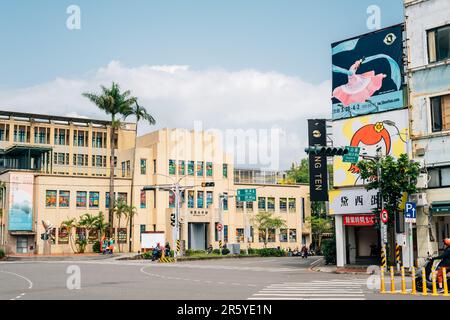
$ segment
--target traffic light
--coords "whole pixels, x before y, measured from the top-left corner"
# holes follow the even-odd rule
[[[215,183],[213,182],[202,182],[201,186],[204,187],[214,187],[215,185]]]
[[[310,146],[304,149],[307,154],[311,154],[325,156],[342,156],[349,153],[349,150],[344,147],[335,147],[315,146]]]
[[[42,233],[41,236],[41,240],[47,241],[49,238],[48,234],[46,233]]]
[[[171,226],[175,227],[175,215],[173,212],[171,215]]]

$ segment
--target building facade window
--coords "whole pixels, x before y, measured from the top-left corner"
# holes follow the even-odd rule
[[[223,177],[226,178],[228,177],[228,166],[227,164],[223,164]]]
[[[280,229],[280,233],[279,236],[280,242],[287,242],[288,240],[288,230],[286,229]]]
[[[281,212],[287,212],[287,199],[285,198],[280,198],[279,201],[279,207]]]
[[[289,242],[297,242],[297,230],[295,229],[289,229]]]
[[[127,193],[125,192],[119,192],[117,195],[117,201],[122,201],[120,202],[128,203]]]
[[[141,209],[145,209],[146,207],[146,191],[142,190],[140,192],[140,207]]]
[[[206,162],[206,176],[211,177],[213,176],[213,163],[211,162]]]
[[[197,164],[197,176],[202,177],[204,176],[204,162],[202,161],[198,161]]]
[[[244,229],[242,228],[237,228],[236,231],[236,242],[239,243],[243,243],[244,241]]]
[[[178,173],[180,176],[184,176],[185,174],[185,161],[183,160],[179,160]]]
[[[258,210],[261,211],[266,211],[266,198],[264,197],[258,197]]]
[[[247,202],[246,203],[246,208],[248,212],[253,212],[253,202],[249,201]]]
[[[76,207],[79,208],[86,208],[87,206],[87,192],[83,191],[77,191],[76,196]]]
[[[268,241],[269,243],[274,242],[276,242],[276,230],[272,228],[269,228],[268,231]]]
[[[265,242],[266,234],[266,230],[264,229],[259,229],[258,232],[258,239],[260,243],[264,243]]]
[[[89,132],[85,130],[74,130],[73,137],[73,145],[79,147],[88,147],[88,142]]]
[[[9,131],[10,129],[9,124],[0,124],[0,141],[9,141]]]
[[[46,193],[45,203],[47,208],[55,208],[57,204],[57,191],[55,190],[47,190]]]
[[[213,204],[213,192],[211,191],[207,191],[206,195],[208,196],[206,198],[207,202],[206,201],[207,208]]]
[[[54,144],[57,145],[61,145],[65,146],[69,145],[69,134],[70,130],[69,129],[55,128],[54,131]]]
[[[14,125],[14,142],[27,143],[31,142],[30,141],[30,126],[24,125]]]
[[[223,230],[224,238],[224,242],[228,242],[229,238],[228,237],[228,225],[224,225]]]
[[[140,159],[140,171],[141,175],[146,175],[147,167],[147,160],[145,159]]]
[[[106,161],[106,156],[98,155],[92,155],[92,166],[95,167],[105,167],[107,166]]]
[[[175,193],[173,191],[169,191],[169,208],[175,208]]]
[[[275,211],[275,198],[273,197],[269,197],[267,201],[267,207],[268,211]]]
[[[430,181],[429,180],[428,187],[431,188],[437,188],[450,187],[450,167],[436,167],[432,168],[427,169]]]
[[[191,176],[194,176],[195,172],[195,162],[193,161],[188,161],[188,172],[187,174]]]
[[[44,127],[34,127],[34,143],[39,144],[50,144],[50,128]]]
[[[99,192],[89,192],[89,208],[92,209],[98,209],[99,207]]]
[[[73,154],[73,165],[76,166],[81,167],[88,166],[88,155],[86,154]]]
[[[70,205],[70,191],[59,191],[59,207],[62,208],[68,208]]]
[[[223,196],[223,209],[224,211],[228,211],[228,193],[224,193]]]
[[[450,24],[445,26],[441,27],[430,30],[427,32],[428,40],[428,51],[429,63],[431,63],[445,60],[450,59]]]
[[[107,142],[107,133],[105,132],[99,132],[95,131],[93,132],[92,133],[92,147],[95,148],[106,148]]]
[[[188,208],[194,208],[194,203],[195,205],[194,198],[194,190],[188,190]]]
[[[203,208],[204,206],[204,192],[202,191],[198,191],[197,194],[197,208]]]
[[[289,198],[288,202],[289,204],[289,212],[290,212],[294,213],[296,210],[296,199],[294,198]]]
[[[176,164],[175,160],[169,160],[169,174],[171,175],[175,175],[176,173]]]
[[[56,165],[69,165],[69,153],[54,153],[54,162],[52,162]]]
[[[443,96],[434,97],[430,99],[431,111],[431,122],[432,132],[446,131],[450,130],[450,95],[445,95]]]
[[[244,208],[244,202],[242,202],[237,199],[236,200],[236,209],[238,212],[242,212]]]

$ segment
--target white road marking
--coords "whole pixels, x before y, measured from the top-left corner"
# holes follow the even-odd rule
[[[365,284],[362,279],[351,279],[347,280],[330,280],[326,281],[322,280],[300,283],[300,282],[271,284],[249,297],[252,300],[265,299],[269,300],[274,299],[280,300],[284,299],[291,300],[308,300],[313,299],[336,300],[365,300],[365,295],[363,289],[362,289]]]
[[[0,270],[1,274],[2,273],[13,275],[22,279],[28,282],[28,289],[31,290],[33,286],[33,282],[29,279],[26,277],[16,273],[12,272],[4,271],[5,270]],[[26,293],[21,293],[21,294],[13,298],[9,300],[14,300],[19,299],[26,295]]]

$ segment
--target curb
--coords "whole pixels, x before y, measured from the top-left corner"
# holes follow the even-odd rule
[[[116,259],[120,256],[109,255],[111,256],[105,256],[101,255],[97,256],[84,256],[69,255],[65,256],[49,256],[43,257],[37,256],[21,257],[13,256],[9,256],[4,259],[0,261],[78,261],[95,260],[99,260]]]

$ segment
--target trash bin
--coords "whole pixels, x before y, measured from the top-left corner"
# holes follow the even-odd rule
[[[230,248],[230,253],[233,254],[240,254],[240,244],[231,244],[229,250]]]

